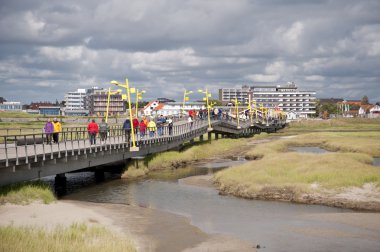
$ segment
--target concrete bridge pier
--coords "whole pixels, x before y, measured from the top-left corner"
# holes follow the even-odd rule
[[[210,132],[208,132],[208,141],[211,141],[212,137],[212,133]]]
[[[95,170],[95,172],[94,173],[96,182],[101,182],[105,180],[105,177],[104,170],[102,170],[98,169],[100,170]]]
[[[59,196],[66,194],[67,190],[67,186],[66,185],[67,179],[65,175],[65,173],[60,173],[55,176],[55,191],[58,197]]]

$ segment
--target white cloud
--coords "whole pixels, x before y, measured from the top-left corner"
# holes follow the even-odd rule
[[[324,76],[316,75],[311,75],[309,76],[305,76],[305,80],[310,81],[324,81],[325,79],[325,77]]]
[[[257,74],[253,74],[255,75],[250,75],[246,76],[246,79],[256,82],[274,82],[279,80],[280,76],[278,75],[269,75]]]
[[[44,46],[39,49],[39,51],[41,55],[46,57],[51,60],[68,61],[82,60],[83,62],[87,62],[87,60],[94,60],[97,56],[98,53],[96,51],[90,50],[85,47],[81,46],[74,46],[64,47],[58,48],[60,47],[54,47]]]
[[[285,49],[289,51],[290,52],[295,52],[299,49],[301,42],[301,37],[304,29],[304,25],[302,22],[298,21],[291,25],[291,27],[287,28],[283,26],[282,26],[276,30],[274,34],[275,34],[274,39],[280,47]]]

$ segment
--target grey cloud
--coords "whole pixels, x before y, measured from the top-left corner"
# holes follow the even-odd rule
[[[208,86],[214,90],[214,98],[217,93],[215,87],[238,86],[242,84],[262,83],[266,80],[275,79],[275,84],[282,84],[288,81],[294,81],[303,89],[315,90],[320,97],[333,96],[359,100],[365,93],[372,100],[380,100],[380,36],[380,2],[375,0],[359,1],[350,0],[326,1],[275,0],[265,1],[194,1],[124,1],[120,0],[106,1],[53,1],[32,0],[28,1],[0,1],[0,79],[1,97],[28,102],[34,100],[62,99],[65,92],[94,85],[108,87],[111,79],[123,81],[127,76],[131,83],[149,89],[145,97],[152,99],[159,96],[181,99],[181,89],[196,89]]]

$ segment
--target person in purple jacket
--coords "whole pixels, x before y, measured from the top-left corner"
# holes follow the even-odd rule
[[[50,119],[48,119],[44,127],[44,132],[46,135],[46,140],[48,144],[51,144],[52,138],[52,136],[54,132],[54,126]]]

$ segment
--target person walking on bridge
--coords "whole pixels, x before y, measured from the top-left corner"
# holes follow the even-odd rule
[[[46,133],[46,138],[47,144],[51,144],[52,140],[52,136],[54,132],[54,126],[50,119],[48,119],[44,127],[44,130],[43,128],[45,135]]]
[[[52,123],[54,127],[53,139],[54,143],[58,143],[59,139],[59,134],[62,130],[62,126],[60,122],[56,119],[58,118],[54,118]]]
[[[144,138],[144,137],[146,133],[147,126],[143,118],[140,122],[139,127],[140,133],[140,137],[141,139]]]
[[[156,124],[153,119],[150,119],[150,120],[147,126],[149,132],[149,136],[152,137],[156,136],[155,135],[155,132],[157,128],[156,129]]]
[[[124,123],[123,125],[123,129],[125,134],[125,140],[128,144],[130,143],[131,131],[131,122],[129,118],[127,118]]]
[[[96,136],[99,131],[99,129],[98,124],[94,121],[96,120],[92,119],[92,122],[88,124],[88,127],[87,128],[90,139],[90,144],[93,145],[91,144],[96,144]]]
[[[108,126],[106,122],[105,123],[105,119],[103,118],[101,123],[99,125],[99,132],[101,140],[102,141],[106,141],[107,137],[108,130]]]

